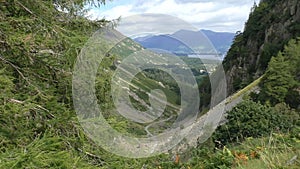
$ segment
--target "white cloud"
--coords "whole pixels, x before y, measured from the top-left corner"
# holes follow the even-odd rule
[[[102,12],[97,9],[91,9],[88,13],[88,17],[89,15],[91,19],[100,19],[105,18],[109,20],[116,19],[120,17],[121,16],[128,16],[136,14],[137,13],[132,12],[133,5],[120,5],[122,6],[117,6],[112,8],[112,9]]]
[[[174,16],[184,20],[192,24],[199,29],[209,29],[217,31],[227,31],[234,32],[243,29],[244,24],[248,17],[251,8],[253,4],[253,0],[228,0],[224,1],[216,0],[153,0],[151,1],[137,0],[133,2],[135,3],[119,5],[115,6],[108,10],[100,12],[100,10],[94,9],[89,12],[93,19],[98,18],[115,19],[121,16],[122,18],[133,15],[138,14],[150,13],[161,14],[166,14]]]
[[[120,23],[121,24],[117,27],[117,31],[118,30],[125,35],[130,37],[134,37],[141,34],[170,34],[182,29],[195,31],[199,29],[197,29],[187,22],[176,17],[170,15],[160,14],[142,14],[138,15],[135,15],[123,18]]]

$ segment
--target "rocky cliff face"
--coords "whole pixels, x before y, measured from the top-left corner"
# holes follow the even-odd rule
[[[276,55],[290,39],[300,36],[300,0],[261,0],[260,4],[254,6],[249,16],[249,19],[246,23],[244,32],[239,32],[237,33],[233,44],[223,62],[227,77],[228,91],[229,94],[243,87],[264,73],[267,67],[271,57]]]

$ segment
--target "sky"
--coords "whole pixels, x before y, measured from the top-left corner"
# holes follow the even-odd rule
[[[176,17],[190,24],[197,29],[206,29],[215,31],[220,32],[233,32],[242,31],[247,20],[252,6],[253,6],[255,0],[114,0],[112,1],[107,1],[105,5],[98,8],[91,7],[87,15],[90,19],[100,19],[104,18],[109,20],[116,19],[120,17],[122,23],[122,19],[127,20],[127,18],[134,15],[145,14],[164,14]],[[255,1],[259,4],[259,0]]]

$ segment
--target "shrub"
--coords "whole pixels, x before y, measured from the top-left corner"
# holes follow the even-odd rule
[[[218,127],[213,136],[215,140],[219,141],[224,144],[231,142],[236,142],[241,141],[248,137],[259,137],[263,136],[268,135],[273,131],[286,131],[294,127],[297,122],[299,118],[299,112],[298,114],[290,109],[289,107],[284,104],[281,104],[275,107],[269,107],[253,101],[247,100],[239,104],[230,111],[227,116],[228,122],[224,125]]]

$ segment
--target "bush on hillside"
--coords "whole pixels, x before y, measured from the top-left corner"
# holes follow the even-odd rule
[[[223,144],[234,142],[238,142],[243,140],[248,137],[259,137],[269,135],[273,131],[286,131],[294,127],[299,120],[299,114],[291,110],[288,106],[284,104],[280,104],[275,107],[269,107],[253,101],[247,100],[239,104],[230,111],[227,116],[228,122],[224,125],[218,127],[213,136],[215,141],[219,141]]]

